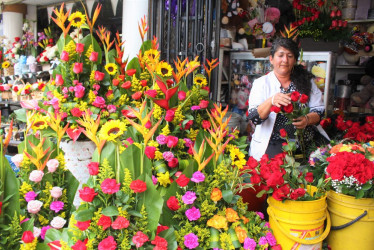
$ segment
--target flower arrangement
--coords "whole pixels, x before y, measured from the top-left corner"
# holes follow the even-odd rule
[[[325,178],[325,180],[329,182],[330,186],[334,191],[359,198],[374,198],[374,190],[372,186],[374,175],[374,156],[374,142],[364,143],[351,143],[343,142],[321,149],[317,149],[311,156],[310,160],[313,164],[310,169],[315,173]]]
[[[293,6],[294,12],[296,19],[292,24],[295,27],[299,27],[299,33],[300,37],[311,37],[317,41],[321,39],[331,41],[338,40],[347,37],[348,34],[347,21],[342,20],[341,2],[334,0],[320,0],[316,1],[302,0],[293,0],[292,4]]]
[[[52,36],[51,28],[49,27],[44,29],[44,32],[42,32],[38,33],[38,44],[43,50],[38,56],[36,59],[38,63],[45,64],[43,63],[48,63],[52,60],[57,56],[57,45],[54,44],[54,40]]]

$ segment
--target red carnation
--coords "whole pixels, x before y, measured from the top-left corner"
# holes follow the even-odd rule
[[[116,79],[116,78],[112,80],[112,84],[115,86],[118,86],[119,84],[119,79]]]
[[[140,80],[141,86],[146,87],[147,85],[147,80]]]
[[[117,244],[113,237],[114,236],[108,236],[108,237],[104,239],[100,242],[98,246],[98,250],[115,250],[117,246]]]
[[[167,205],[170,210],[175,211],[179,209],[180,207],[178,199],[174,196],[171,196],[167,201]]]
[[[159,225],[157,226],[156,235],[157,235],[161,232],[170,228],[167,226]]]
[[[150,146],[146,146],[145,151],[145,155],[150,159],[154,159],[155,157],[155,153],[157,149],[156,147]]]
[[[140,231],[139,231],[133,236],[132,240],[136,247],[139,248],[142,246],[143,246],[143,244],[149,240],[148,236]]]
[[[82,221],[84,222],[78,221],[77,222],[75,225],[76,226],[82,231],[83,231],[87,230],[90,225],[91,221],[92,220],[87,220],[89,221]]]
[[[320,125],[325,129],[329,126],[331,125],[331,118],[327,118],[322,120],[321,119]]]
[[[25,243],[29,243],[33,242],[33,241],[35,238],[33,234],[34,233],[30,231],[27,231],[23,232],[23,234],[21,240]]]
[[[132,181],[130,185],[130,189],[131,189],[136,193],[141,193],[147,190],[147,186],[145,182],[141,180],[135,180],[133,181]]]
[[[109,216],[101,215],[101,216],[97,224],[98,225],[103,227],[103,230],[105,230],[111,226],[112,222],[110,217]]]
[[[308,100],[308,96],[304,94],[302,94],[299,101],[301,102],[299,103],[303,103],[303,104],[307,102]]]
[[[284,112],[288,113],[292,113],[294,109],[293,105],[291,102],[290,104],[286,106],[282,106],[284,111]]]
[[[211,127],[211,123],[207,120],[203,120],[202,123],[202,127],[205,129],[207,129]]]
[[[80,240],[77,241],[71,248],[74,250],[87,250],[86,243],[87,245],[88,239],[87,237],[83,242]]]
[[[95,197],[97,194],[94,189],[86,186],[86,187],[82,188],[84,189],[79,190],[79,196],[83,201],[88,202],[92,202]]]
[[[166,240],[167,239],[161,238],[163,237],[156,236],[154,240],[150,242],[155,245],[155,248],[152,249],[156,250],[167,249],[168,243]]]
[[[110,194],[112,194],[118,192],[120,185],[120,183],[117,183],[115,179],[106,178],[101,184],[101,188],[103,193]]]
[[[182,174],[177,178],[179,179],[176,179],[177,184],[181,187],[184,187],[189,183],[190,179],[183,174]]]
[[[314,179],[313,173],[312,172],[308,172],[307,174],[306,172],[305,180],[310,183],[312,183]]]
[[[300,94],[298,91],[295,91],[291,93],[291,101],[295,102],[299,100]]]
[[[97,162],[90,162],[87,166],[90,175],[94,176],[98,175],[99,171],[99,163]]]
[[[130,223],[125,217],[119,216],[118,216],[115,221],[111,224],[111,226],[113,229],[117,229],[120,230],[128,227]]]
[[[174,168],[177,167],[179,162],[178,159],[179,158],[174,158],[176,157],[172,158],[168,163],[168,165],[170,168]]]
[[[290,196],[291,199],[293,200],[297,200],[299,198],[304,196],[306,192],[305,189],[301,188],[298,188],[292,192]]]
[[[136,73],[136,69],[130,69],[126,71],[126,73],[128,76],[132,76]]]

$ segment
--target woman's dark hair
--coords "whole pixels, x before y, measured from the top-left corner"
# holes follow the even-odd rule
[[[300,92],[309,96],[310,95],[311,87],[311,80],[314,76],[301,65],[299,64],[294,65],[294,66],[290,76],[291,80],[295,85],[297,90]],[[300,53],[299,51],[298,44],[291,39],[285,38],[277,38],[272,44],[272,46],[270,52],[270,53],[273,58],[275,54],[278,49],[282,47],[292,52],[297,62]]]

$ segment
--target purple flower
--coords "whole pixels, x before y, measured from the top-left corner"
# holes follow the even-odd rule
[[[266,233],[266,239],[270,246],[274,246],[278,243],[277,242],[273,234],[269,231]]]
[[[200,106],[196,105],[195,106],[191,106],[191,110],[195,111],[193,110],[199,110],[202,108]]]
[[[191,207],[193,208],[187,209],[185,213],[189,221],[193,221],[198,220],[201,216],[199,209],[195,207]]]
[[[258,244],[261,245],[266,245],[268,243],[266,238],[264,237],[260,237]]]
[[[264,227],[270,228],[270,226],[269,222],[265,222]]]
[[[45,239],[45,235],[47,231],[51,228],[52,228],[52,227],[48,225],[49,226],[46,226],[42,227],[41,231],[41,235],[40,235],[43,240]]]
[[[194,202],[196,198],[196,194],[195,193],[191,191],[187,191],[182,197],[182,201],[186,204],[193,204],[193,202]]]
[[[196,183],[203,182],[205,180],[205,176],[202,172],[198,171],[194,172],[196,173],[193,173],[191,180],[192,181]]]
[[[163,153],[163,157],[167,162],[171,161],[174,157],[174,154],[172,152],[168,151],[167,151]]]
[[[185,141],[185,146],[187,147],[191,147],[193,145],[192,140],[188,138],[186,138],[182,139]]]
[[[163,145],[167,143],[167,137],[166,136],[161,134],[162,135],[160,135],[156,137],[156,141],[161,145]]]
[[[52,203],[51,201],[50,208],[50,209],[54,211],[56,213],[57,213],[63,209],[64,205],[65,204],[61,201],[53,201]]]
[[[158,180],[153,174],[152,177],[152,181],[154,185],[156,185],[158,181]]]
[[[255,250],[256,246],[257,245],[255,240],[250,238],[246,238],[244,241],[244,246],[242,247],[246,250]]]
[[[256,214],[262,219],[264,219],[264,214],[262,212],[258,212],[257,210]]]
[[[198,238],[195,234],[191,233],[190,233],[184,236],[185,241],[184,239],[184,245],[189,249],[193,249],[199,246],[198,239]]]
[[[28,202],[32,200],[36,200],[34,199],[36,198],[38,194],[37,195],[34,191],[30,191],[26,193],[25,196],[25,200]]]

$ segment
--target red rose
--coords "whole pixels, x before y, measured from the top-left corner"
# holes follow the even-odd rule
[[[278,107],[273,105],[270,110],[270,112],[279,113],[281,110],[282,109]]]
[[[277,200],[281,201],[285,199],[288,195],[290,192],[290,188],[288,184],[287,184],[283,186],[273,192],[272,197]]]
[[[95,197],[97,194],[93,188],[90,188],[86,186],[86,187],[82,188],[84,189],[79,190],[79,196],[83,201],[88,202],[92,202]]]
[[[90,162],[87,166],[90,175],[94,176],[98,175],[99,171],[99,163],[97,162]]]
[[[16,42],[19,42],[20,41],[20,37],[16,37],[14,38]]]
[[[157,235],[161,232],[170,228],[167,226],[159,225],[157,226],[156,235]]]
[[[257,167],[258,165],[258,161],[251,156],[251,158],[250,156],[246,164],[250,169],[253,169]]]
[[[292,192],[290,196],[291,199],[293,200],[297,200],[299,198],[304,196],[306,192],[303,188],[298,188]]]
[[[119,79],[116,79],[116,78],[112,80],[112,84],[115,86],[118,86],[119,84]]]
[[[275,172],[271,174],[270,174],[269,178],[266,180],[266,184],[270,187],[275,187],[283,184],[284,183],[283,174],[280,172]]]
[[[105,75],[105,73],[99,71],[95,71],[94,78],[96,81],[102,81],[104,79]]]
[[[291,101],[296,102],[299,100],[300,94],[298,91],[295,91],[291,93]]]
[[[145,94],[153,98],[155,98],[157,95],[157,91],[152,89],[150,90],[145,91]]]
[[[131,81],[127,81],[125,82],[120,86],[125,89],[129,89],[131,86]]]
[[[140,80],[141,86],[146,87],[147,85],[147,80]]]
[[[111,227],[114,229],[120,230],[128,227],[130,223],[125,217],[119,216],[118,216],[115,221],[111,224]]]
[[[98,246],[98,250],[115,250],[117,246],[117,244],[113,237],[114,236],[108,236],[108,237],[104,239],[100,242]]]
[[[136,92],[132,95],[132,97],[134,100],[139,100],[142,96],[142,92],[140,91]]]
[[[110,194],[112,194],[118,192],[120,185],[120,183],[117,183],[115,179],[106,178],[101,184],[101,188],[103,193]]]
[[[168,165],[170,168],[174,168],[177,167],[179,162],[178,159],[179,158],[175,158],[176,157],[172,158],[168,163]]]
[[[330,127],[331,122],[331,118],[328,118],[321,120],[320,124],[325,130],[329,125]]]
[[[260,175],[254,173],[251,177],[250,180],[252,184],[259,184],[261,182],[261,178]]]
[[[292,113],[294,109],[293,105],[291,102],[290,104],[286,106],[282,106],[284,112],[288,113]]]
[[[167,110],[165,116],[165,120],[169,122],[172,122],[174,118],[175,114],[176,113],[172,110]]]
[[[159,250],[164,249],[166,250],[168,245],[168,241],[167,243],[166,239],[162,238],[163,237],[156,236],[154,240],[150,242],[156,246],[154,249]]]
[[[126,71],[126,73],[128,76],[132,76],[136,73],[136,69],[130,69]]]
[[[24,243],[29,243],[33,242],[33,241],[35,238],[33,234],[33,232],[29,231],[24,231],[21,239]]]
[[[87,220],[89,221],[82,221],[84,222],[78,221],[77,222],[75,225],[76,226],[82,231],[85,231],[90,226],[91,220]]]
[[[74,250],[87,250],[86,244],[87,244],[88,239],[86,238],[83,242],[79,240],[71,247]]]
[[[202,108],[203,109],[208,107],[209,101],[205,100],[201,100],[199,104],[200,108]]]
[[[181,187],[184,187],[189,183],[190,179],[183,174],[182,174],[177,178],[179,179],[176,179],[177,184]]]
[[[282,138],[286,138],[287,137],[287,133],[285,129],[280,129],[279,133],[280,131],[280,135]]]
[[[207,129],[211,127],[211,123],[207,120],[203,120],[202,123],[202,127],[205,129]]]
[[[302,94],[299,101],[301,102],[299,103],[303,103],[303,104],[307,102],[308,100],[308,96],[304,94]]]
[[[179,91],[178,94],[178,99],[182,101],[186,98],[186,93],[183,91]]]
[[[156,147],[150,146],[146,146],[145,151],[145,155],[150,159],[154,159],[155,157],[155,153],[157,149]]]
[[[84,44],[80,43],[76,43],[76,52],[81,53],[84,51]]]
[[[139,248],[142,246],[143,246],[143,244],[149,240],[148,236],[140,231],[139,231],[133,236],[132,240],[136,247]]]
[[[174,196],[171,196],[167,201],[167,205],[170,210],[175,211],[179,209],[180,207],[178,199]]]
[[[110,217],[109,216],[101,215],[101,216],[97,224],[98,225],[103,227],[103,230],[105,230],[111,226],[112,222]]]
[[[136,193],[141,193],[147,190],[147,186],[145,182],[141,180],[135,180],[133,181],[132,181],[130,185],[130,189],[131,189]]]
[[[306,172],[305,180],[310,183],[312,183],[314,178],[313,173],[312,172],[308,172],[307,174]]]

